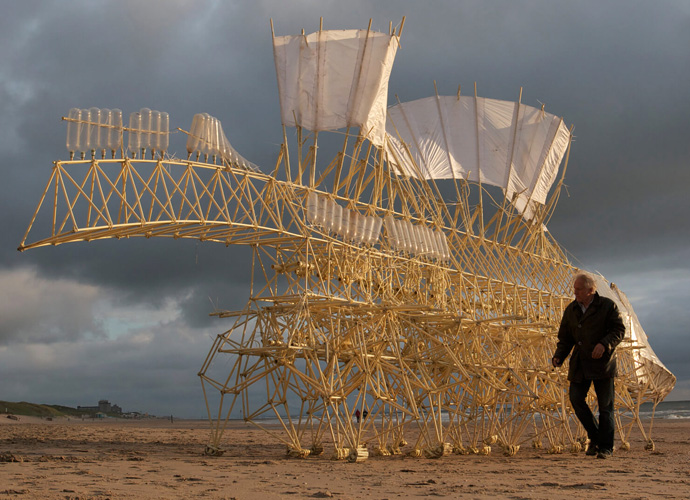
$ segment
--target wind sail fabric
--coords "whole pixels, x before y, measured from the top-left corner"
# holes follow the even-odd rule
[[[280,99],[282,123],[288,126],[300,126],[312,131],[333,130],[353,126],[360,127],[361,134],[377,146],[384,145],[388,86],[389,78],[398,45],[397,36],[366,30],[323,30],[307,35],[273,37],[274,53]]]
[[[632,345],[632,358],[635,362],[633,367],[619,366],[619,370],[623,371],[626,379],[636,381],[638,385],[637,389],[641,390],[646,387],[660,392],[660,401],[672,390],[677,379],[665,366],[654,352],[626,294],[619,289],[614,283],[610,283],[601,275],[594,273],[592,275],[597,285],[597,291],[600,295],[610,298],[617,304],[626,328],[625,339]]]
[[[388,138],[386,147],[388,159],[398,174],[427,179],[461,178],[501,187],[508,198],[527,219],[534,215],[534,203],[544,204],[549,190],[555,180],[559,166],[570,141],[570,133],[562,119],[536,108],[513,102],[468,96],[435,96],[396,105],[388,110],[387,129]]]

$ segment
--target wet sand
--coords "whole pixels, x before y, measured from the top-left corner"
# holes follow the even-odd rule
[[[378,499],[409,498],[428,496],[440,498],[573,499],[595,498],[600,499],[690,499],[690,420],[656,420],[652,436],[657,449],[646,452],[641,436],[633,432],[630,451],[617,451],[608,461],[569,452],[553,455],[542,449],[523,448],[515,457],[505,457],[499,453],[488,455],[449,455],[439,459],[417,458],[406,456],[372,457],[361,464],[330,460],[330,453],[304,459],[287,457],[285,446],[261,430],[244,423],[232,423],[223,436],[224,455],[212,458],[203,454],[210,432],[209,422],[159,419],[131,421],[108,420],[102,421],[57,419],[49,421],[28,417],[12,420],[0,414],[0,499],[170,499],[193,498],[222,499],[295,499],[299,498]]]

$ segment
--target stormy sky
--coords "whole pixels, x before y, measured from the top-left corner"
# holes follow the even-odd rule
[[[207,112],[219,118],[234,149],[267,172],[274,166],[282,136],[269,19],[273,19],[277,36],[317,31],[322,16],[325,29],[366,28],[371,17],[374,30],[383,31],[407,18],[390,81],[389,104],[431,96],[435,79],[440,94],[471,93],[475,81],[482,97],[516,101],[523,86],[522,102],[560,116],[575,126],[565,190],[548,228],[579,266],[600,272],[627,293],[657,355],[679,380],[669,399],[690,401],[690,344],[687,340],[687,305],[690,300],[690,195],[690,4],[685,0],[647,2],[626,0],[590,1],[315,1],[229,1],[173,0],[49,1],[4,2],[0,25],[0,205],[0,400],[88,406],[106,398],[128,410],[202,418],[205,408],[197,374],[215,337],[231,324],[208,315],[213,309],[242,309],[248,297],[250,250],[194,241],[149,240],[99,241],[16,252],[49,177],[53,160],[67,159],[65,117],[71,107],[122,108],[124,116],[145,107],[170,113],[171,128],[189,128],[194,113]],[[184,138],[172,136],[170,151],[185,156]],[[30,239],[47,237],[47,228],[37,228]]]

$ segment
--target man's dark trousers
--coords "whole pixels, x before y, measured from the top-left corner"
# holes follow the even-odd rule
[[[615,395],[614,384],[614,378],[592,380],[586,379],[580,382],[570,382],[569,398],[576,415],[585,429],[591,442],[598,446],[598,450],[613,450],[614,436],[614,399]],[[587,393],[593,382],[599,409],[599,423],[597,423],[591,410],[586,402]]]

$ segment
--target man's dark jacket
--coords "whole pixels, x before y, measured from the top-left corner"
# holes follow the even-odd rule
[[[558,342],[556,351],[553,357],[565,361],[572,348],[573,352],[570,362],[568,380],[580,383],[584,379],[602,379],[615,377],[617,371],[615,349],[625,336],[625,328],[618,307],[610,298],[600,296],[596,291],[593,299],[584,314],[577,300],[572,302],[565,309],[558,334]],[[592,359],[592,351],[599,342],[605,347],[605,351],[600,359]]]

